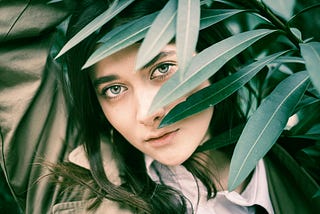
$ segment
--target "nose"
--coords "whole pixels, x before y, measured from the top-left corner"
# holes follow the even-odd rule
[[[165,108],[163,107],[155,111],[151,114],[148,112],[155,94],[155,92],[151,91],[144,91],[137,96],[137,119],[139,123],[148,126],[152,126],[156,127],[159,125],[165,114]]]

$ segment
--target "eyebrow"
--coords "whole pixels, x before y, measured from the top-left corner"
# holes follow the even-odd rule
[[[149,62],[145,65],[144,65],[142,69],[145,69],[150,67],[160,59],[168,56],[176,54],[176,51],[163,51],[161,52]],[[115,81],[113,80],[118,80],[120,77],[117,75],[106,75],[108,76],[103,76],[94,80],[93,82],[93,86],[96,88],[101,84],[108,82]]]
[[[155,63],[160,59],[168,56],[176,54],[176,51],[163,51],[161,52],[157,55],[150,61],[145,65],[144,65],[142,69],[145,69],[151,66]]]
[[[105,83],[106,82],[110,82],[116,80],[120,78],[118,75],[106,75],[108,76],[103,76],[94,80],[93,82],[93,86],[96,88],[101,84]]]

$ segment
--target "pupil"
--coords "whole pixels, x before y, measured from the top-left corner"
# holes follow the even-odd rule
[[[161,67],[160,65],[159,72],[164,73],[167,71],[168,67],[167,65],[162,65]]]
[[[111,88],[112,93],[117,94],[120,92],[120,87],[119,86],[115,86]]]

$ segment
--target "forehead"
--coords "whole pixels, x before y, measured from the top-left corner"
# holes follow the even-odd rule
[[[99,76],[99,73],[103,72],[104,73],[108,71],[109,70],[113,70],[123,66],[130,67],[134,66],[134,64],[138,50],[140,45],[138,44],[134,44],[119,51],[105,58],[97,63],[93,69],[96,76]]]

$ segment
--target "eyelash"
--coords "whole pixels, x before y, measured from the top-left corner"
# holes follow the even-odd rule
[[[102,89],[101,94],[107,98],[108,99],[115,99],[120,97],[123,93],[123,92],[127,90],[127,88],[126,87],[121,85],[122,84],[114,84],[114,85],[106,87]],[[120,92],[117,94],[108,95],[108,92],[112,93],[111,90],[117,88],[115,87],[119,87],[120,88]]]
[[[176,69],[172,71],[173,67],[177,66],[175,65],[177,64],[166,62],[162,63],[161,63],[156,66],[155,69],[153,69],[150,75],[150,79],[153,80],[155,79],[160,81],[163,80],[167,79],[167,77],[171,76],[172,72],[173,73],[178,69]],[[164,73],[163,73],[159,71],[161,74],[157,76],[153,76],[156,71],[162,67],[163,69],[163,66],[168,66],[167,71]]]

